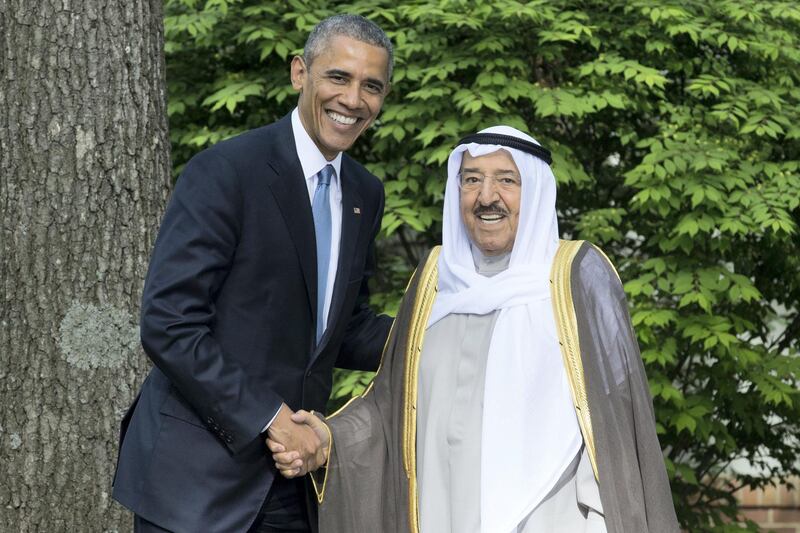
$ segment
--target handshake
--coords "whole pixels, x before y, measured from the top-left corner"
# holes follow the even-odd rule
[[[268,429],[267,434],[266,444],[271,452],[277,468],[282,475],[289,479],[302,476],[319,468],[327,462],[331,441],[330,433],[325,423],[312,413],[302,410],[293,413],[287,405],[283,404],[277,416]]]

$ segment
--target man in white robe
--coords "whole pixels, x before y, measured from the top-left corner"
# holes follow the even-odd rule
[[[328,419],[329,428],[308,413],[297,413],[297,420],[310,423],[331,447],[329,465],[320,482],[320,531],[380,531],[508,533],[558,532],[673,532],[678,530],[644,374],[616,273],[600,251],[585,243],[559,243],[555,206],[556,191],[548,152],[528,135],[503,125],[463,139],[449,157],[443,223],[443,245],[433,251],[413,277],[386,348],[379,375],[365,394]],[[288,478],[306,474],[306,468],[278,443],[270,443],[278,467]],[[610,301],[605,310],[593,302]]]

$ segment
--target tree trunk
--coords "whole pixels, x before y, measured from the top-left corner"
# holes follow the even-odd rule
[[[129,514],[110,500],[120,419],[138,389],[148,365],[139,344],[138,307],[148,256],[170,187],[169,148],[166,115],[162,6],[160,0],[0,0],[0,351],[0,531],[129,531]]]

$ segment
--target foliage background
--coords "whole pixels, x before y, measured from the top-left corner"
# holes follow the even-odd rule
[[[530,132],[554,152],[554,169],[559,185],[559,220],[563,237],[593,240],[609,254],[623,277],[652,390],[662,445],[682,526],[691,531],[755,530],[754,524],[725,524],[737,514],[732,492],[745,484],[757,488],[798,473],[800,446],[800,341],[800,266],[798,224],[800,209],[800,9],[795,2],[738,0],[696,1],[647,0],[611,1],[422,0],[334,2],[319,0],[167,0],[165,25],[171,135],[176,176],[191,155],[224,137],[274,121],[292,109],[296,100],[287,75],[292,55],[300,52],[310,28],[322,18],[340,12],[358,12],[382,25],[397,46],[392,92],[377,123],[350,152],[384,180],[387,196],[381,239],[381,264],[373,304],[392,314],[409,275],[425,251],[439,240],[445,158],[458,136],[502,122]],[[370,374],[339,373],[332,406],[362,389]]]

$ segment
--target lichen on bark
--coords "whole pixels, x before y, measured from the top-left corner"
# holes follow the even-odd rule
[[[78,302],[72,302],[60,324],[58,343],[61,354],[70,364],[84,370],[102,367],[109,368],[119,367],[136,354],[139,344],[139,330],[128,311],[108,305],[97,305]]]

